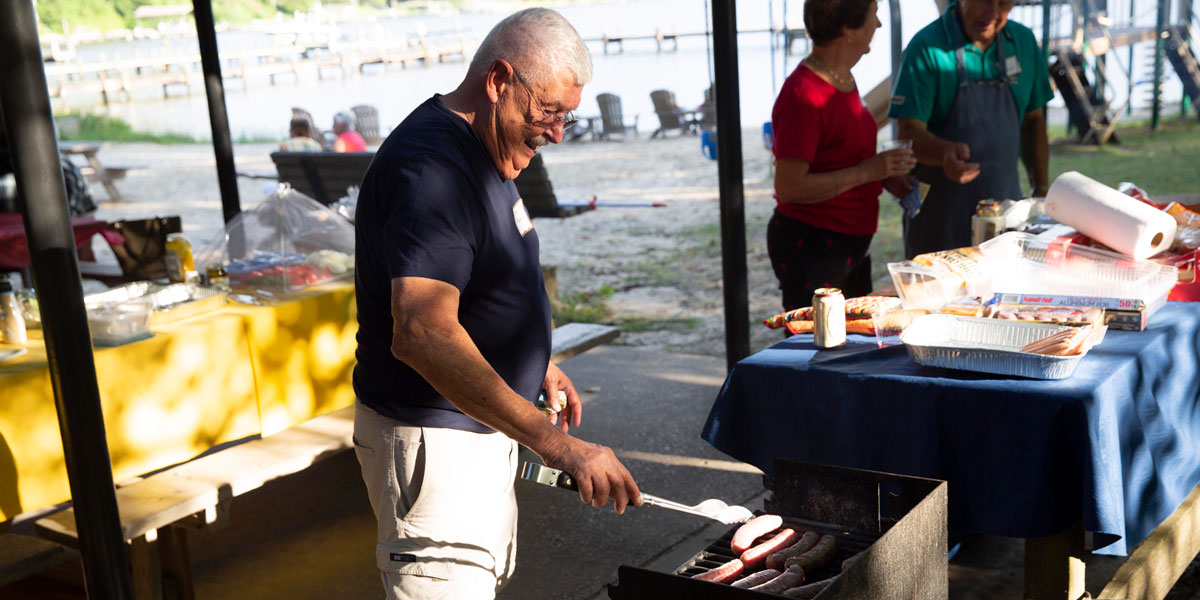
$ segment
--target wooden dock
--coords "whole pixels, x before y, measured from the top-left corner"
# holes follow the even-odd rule
[[[673,29],[668,33],[657,27],[652,33],[645,33],[633,35],[626,35],[619,32],[614,34],[606,33],[597,38],[587,38],[583,41],[599,44],[604,54],[609,54],[611,48],[615,47],[615,53],[624,53],[624,41],[654,41],[657,53],[678,50],[678,39],[684,37],[703,37],[711,34],[703,31],[696,32],[678,33]],[[803,28],[773,28],[740,30],[738,34],[752,34],[771,33],[783,39],[782,45],[791,55],[793,43],[807,39]],[[666,48],[668,41],[670,47]]]
[[[225,81],[239,80],[244,89],[252,81],[266,80],[272,85],[285,80],[298,81],[303,75],[322,79],[333,74],[340,77],[366,73],[365,65],[418,64],[429,65],[434,63],[465,60],[473,51],[473,46],[464,36],[454,35],[435,38],[419,37],[391,41],[388,45],[366,42],[354,44],[323,44],[299,38],[290,43],[265,48],[220,53],[222,76]],[[190,52],[123,59],[104,59],[88,62],[75,60],[45,63],[45,71],[50,97],[64,109],[81,96],[99,96],[104,104],[133,100],[136,91],[151,88],[160,91],[164,98],[178,93],[193,94],[193,88],[203,89],[203,77],[198,52]]]

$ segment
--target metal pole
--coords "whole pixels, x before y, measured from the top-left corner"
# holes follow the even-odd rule
[[[233,152],[223,87],[211,0],[193,0],[194,14],[208,104],[218,180],[221,194],[224,221],[228,224],[240,211],[240,203]]]
[[[740,113],[736,15],[735,0],[713,0],[714,56],[716,79],[719,184],[726,332],[726,349],[727,367],[731,370],[736,362],[749,355],[749,324],[746,243]]]
[[[889,7],[891,26],[891,81],[893,88],[898,80],[899,72],[902,62],[902,24],[900,0],[889,0]],[[891,125],[893,140],[898,136],[898,121],[893,119]]]
[[[1156,20],[1156,36],[1154,50],[1154,65],[1151,128],[1155,132],[1159,126],[1162,97],[1163,64],[1169,0],[1158,0]]]
[[[0,19],[0,96],[27,240],[35,289],[39,300],[51,384],[58,417],[71,496],[73,502],[87,594],[90,599],[131,598],[129,567],[119,517],[86,311],[52,115],[33,6],[29,0],[6,3],[5,16]]]
[[[773,0],[769,0],[768,4],[770,43],[771,65],[772,97],[777,96],[778,90],[776,76],[776,35],[774,21]]]
[[[1126,105],[1126,115],[1132,115],[1133,98],[1134,88],[1134,71],[1135,67],[1134,62],[1135,55],[1134,52],[1136,44],[1130,43],[1128,50],[1127,98]],[[1134,26],[1135,17],[1136,15],[1135,10],[1136,0],[1129,0],[1129,26]]]
[[[1178,18],[1178,31],[1180,38],[1179,44],[1183,48],[1189,47],[1190,41],[1190,29],[1192,5],[1192,0],[1180,0]],[[1185,87],[1181,95],[1180,110],[1180,119],[1185,118],[1190,108],[1190,98]]]
[[[792,43],[791,41],[788,20],[788,0],[783,0],[782,19],[783,23],[782,28],[784,32],[784,41],[785,47],[782,54],[782,59],[781,72],[785,80],[788,75],[788,56],[790,55]]]
[[[1048,62],[1051,51],[1051,0],[1042,0],[1043,15],[1042,32],[1043,60]]]

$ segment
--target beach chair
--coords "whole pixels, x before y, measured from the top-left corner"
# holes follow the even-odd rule
[[[297,107],[292,107],[292,119],[303,119],[308,121],[310,128],[310,137],[322,145],[323,148],[328,148],[325,137],[325,132],[318,127],[311,114],[305,109]]]
[[[514,182],[529,214],[534,218],[563,218],[571,216],[590,210],[590,206],[586,203],[572,204],[559,204],[546,170],[541,153],[534,155],[527,167],[522,170]]]
[[[627,131],[632,131],[635,137],[637,133],[637,116],[634,115],[633,125],[626,125],[623,117],[621,100],[619,96],[609,93],[602,93],[597,96],[597,101],[601,114],[601,129],[596,136],[601,140],[615,134],[625,136]]]
[[[705,91],[704,102],[700,108],[701,115],[697,123],[699,130],[704,131],[711,131],[716,129],[716,105],[715,86],[711,86]]]
[[[368,105],[358,105],[351,108],[355,118],[355,130],[363,137],[366,144],[372,146],[382,144],[382,138],[380,132],[378,112],[375,107]]]
[[[651,92],[650,96],[656,113],[659,119],[660,127],[653,132],[651,137],[654,138],[660,135],[665,135],[669,131],[679,131],[683,134],[691,132],[695,125],[688,117],[688,112],[683,110],[677,104],[674,92],[659,89]]]

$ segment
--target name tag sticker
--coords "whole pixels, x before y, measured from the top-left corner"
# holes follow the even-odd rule
[[[1020,63],[1016,56],[1008,56],[1006,59],[1006,72],[1010,78],[1014,76],[1019,75],[1022,71]]]
[[[901,95],[893,95],[890,102],[893,105],[898,106],[902,106],[905,102],[905,97]]]
[[[533,230],[533,224],[523,202],[523,199],[518,199],[513,208],[514,221],[522,237],[524,237],[528,232]]]

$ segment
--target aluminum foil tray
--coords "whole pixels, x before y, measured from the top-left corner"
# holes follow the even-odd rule
[[[1061,325],[1003,320],[942,314],[920,316],[901,334],[901,340],[906,346],[911,359],[921,365],[1042,379],[1062,379],[1070,376],[1085,352],[1074,356],[1051,356],[1019,352],[1021,348],[1031,342],[1068,328]]]

